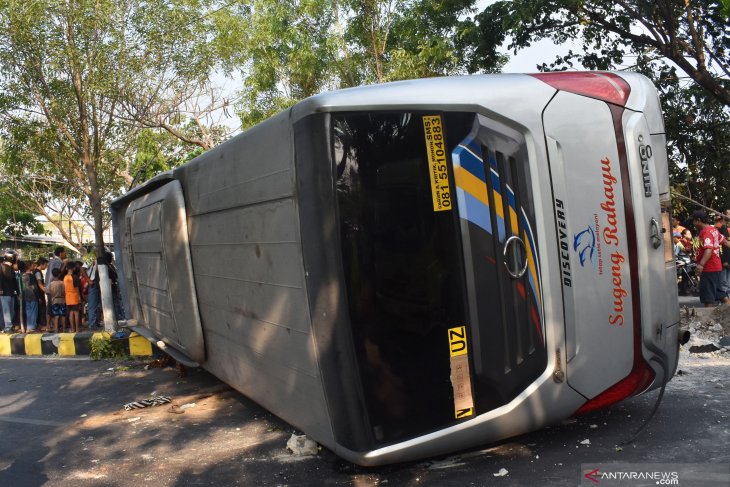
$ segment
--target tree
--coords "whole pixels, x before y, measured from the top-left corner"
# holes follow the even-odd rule
[[[641,0],[515,0],[497,2],[487,7],[476,19],[481,33],[475,40],[475,48],[481,52],[495,52],[509,36],[511,49],[518,50],[538,40],[548,38],[559,44],[574,40],[580,43],[585,54],[571,53],[550,65],[543,64],[542,69],[552,69],[570,66],[576,61],[588,69],[606,69],[624,63],[625,59],[637,56],[649,56],[656,59],[664,58],[672,62],[699,86],[726,107],[730,107],[730,21],[728,17],[726,0],[666,0],[659,1]]]
[[[93,228],[93,221],[88,202],[75,170],[73,154],[66,153],[63,145],[59,145],[54,132],[38,121],[29,121],[25,118],[6,116],[5,138],[0,157],[0,170],[5,176],[3,193],[6,201],[18,210],[44,216],[49,223],[55,226],[67,246],[82,254],[86,252],[89,237],[84,235],[83,228],[73,222],[86,220],[89,227]],[[103,229],[109,226],[109,213],[106,209],[113,194],[112,190],[120,180],[103,173],[99,178],[103,192]],[[102,170],[108,167],[103,165]]]
[[[663,109],[668,146],[670,177],[673,192],[692,198],[710,207],[723,208],[730,206],[730,197],[724,190],[730,183],[730,157],[726,149],[730,143],[730,60],[728,53],[730,47],[730,2],[685,0],[639,1],[516,0],[509,2],[497,2],[487,7],[476,19],[477,34],[471,38],[473,49],[487,61],[508,38],[510,48],[517,51],[540,39],[550,39],[559,44],[571,41],[581,44],[582,53],[569,53],[550,62],[543,62],[537,68],[544,71],[574,68],[576,64],[586,69],[616,69],[630,62],[630,69],[648,76],[658,88]],[[678,199],[673,204],[679,212],[687,209],[686,203]],[[472,69],[480,66],[479,61]]]
[[[417,0],[348,0],[344,4],[349,14],[347,31],[345,35],[353,50],[361,58],[366,69],[363,78],[369,82],[380,82],[466,73],[470,55],[466,41],[474,24],[469,18],[462,18],[474,10],[475,0],[441,0],[437,1]],[[498,66],[490,65],[484,69],[495,70]]]
[[[637,69],[652,79],[660,91],[660,97],[662,104],[670,158],[669,167],[673,193],[686,196],[700,202],[705,206],[722,210],[730,207],[730,194],[723,189],[730,187],[730,154],[727,150],[730,145],[730,111],[708,92],[696,84],[684,82],[676,73],[676,68],[655,62],[645,65],[640,59]],[[690,213],[687,203],[676,198],[672,205],[677,214],[686,214]]]
[[[124,177],[128,189],[142,183],[151,177],[162,172],[170,170],[191,160],[205,151],[201,146],[192,146],[164,130],[147,129],[141,129],[137,135],[137,145],[134,156]],[[191,126],[196,122],[190,121],[185,129],[187,131],[192,131]]]
[[[10,189],[5,181],[0,184],[0,242],[4,236],[14,236],[33,234],[41,234],[45,233],[43,226],[36,218],[35,214],[21,210],[15,205],[14,200],[7,194]]]
[[[94,227],[96,255],[105,255],[104,234],[106,203],[124,186],[125,157],[134,145],[138,119],[125,116],[141,94],[150,93],[150,86],[157,86],[158,75],[183,86],[206,78],[213,64],[207,48],[209,24],[205,22],[205,15],[214,0],[131,0],[124,2],[113,0],[33,0],[4,0],[0,7],[0,131],[19,149],[10,152],[16,156],[24,156],[35,150],[39,164],[45,164],[52,197],[61,200],[73,200],[78,192],[85,201],[88,215]],[[23,172],[22,161],[17,159],[19,181],[34,184],[42,179]],[[101,265],[103,302],[109,302],[111,296],[103,278],[106,267]],[[150,97],[149,103],[154,104],[159,99]],[[27,145],[29,139],[39,144]]]
[[[404,79],[465,73],[467,66],[466,58],[474,53],[467,39],[473,34],[473,22],[462,17],[471,12],[475,0],[342,0],[338,1],[322,0],[288,1],[255,0],[249,8],[217,15],[216,22],[218,33],[215,43],[225,66],[239,66],[244,79],[242,95],[238,107],[243,126],[249,127],[309,96],[327,90]]]
[[[476,32],[473,21],[468,15],[475,11],[474,0],[441,0],[436,2],[424,0],[411,3],[393,25],[391,36],[392,50],[388,58],[389,63],[386,80],[408,79],[460,74],[466,74],[473,63],[476,54],[471,47],[471,40]],[[507,58],[499,55],[491,59],[483,60],[480,71],[491,72],[499,72]]]
[[[243,78],[243,87],[237,107],[244,128],[250,127],[301,100],[333,85],[333,76],[336,60],[336,35],[333,29],[336,21],[334,3],[330,0],[254,0],[245,8],[217,12],[213,18],[217,33],[214,43],[222,64],[228,72],[239,71]]]

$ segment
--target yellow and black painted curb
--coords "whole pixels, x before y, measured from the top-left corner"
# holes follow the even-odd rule
[[[91,339],[111,340],[109,333],[93,332],[88,332],[74,333],[45,333],[0,335],[0,356],[44,356],[48,355],[69,356],[76,356],[91,355]],[[125,350],[130,356],[153,356],[153,344],[137,333],[132,333],[127,337],[122,339]]]

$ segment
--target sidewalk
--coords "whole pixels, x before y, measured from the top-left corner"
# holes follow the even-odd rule
[[[91,355],[91,338],[110,341],[110,335],[106,333],[85,331],[77,333],[45,333],[0,335],[0,356],[20,355],[25,356],[43,356],[54,355],[71,357],[76,356]],[[133,333],[126,338],[122,339],[125,351],[132,356],[151,356],[153,352],[152,344],[145,338],[135,333]]]

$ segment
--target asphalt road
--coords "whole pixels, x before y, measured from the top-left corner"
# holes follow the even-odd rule
[[[294,458],[285,448],[293,429],[203,371],[190,371],[187,378],[178,378],[174,368],[110,370],[121,363],[70,359],[0,358],[0,486],[83,486],[310,485],[396,486],[407,485],[461,486],[476,485],[579,485],[581,463],[629,462],[730,464],[730,432],[728,428],[730,385],[730,356],[725,356],[683,358],[679,368],[684,372],[669,384],[659,411],[637,441],[618,452],[616,446],[631,434],[650,412],[658,392],[635,398],[607,410],[564,422],[522,437],[449,456],[420,462],[373,469],[360,468],[342,461],[324,448],[316,457]],[[169,405],[127,412],[122,409],[124,403],[148,397],[153,392],[170,396],[176,405],[195,404],[181,414],[171,413]],[[505,468],[508,473],[500,478],[493,475]],[[580,444],[588,438],[590,445]]]

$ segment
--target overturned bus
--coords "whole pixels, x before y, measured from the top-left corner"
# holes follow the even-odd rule
[[[600,408],[661,386],[671,378],[677,366],[679,315],[669,219],[669,188],[664,129],[656,90],[646,78],[632,73],[564,72],[527,75],[495,75],[416,80],[330,92],[309,98],[176,169],[157,176],[113,202],[114,237],[130,325],[186,363],[196,363],[347,460],[364,465],[379,465],[441,454],[528,432],[578,413]]]

